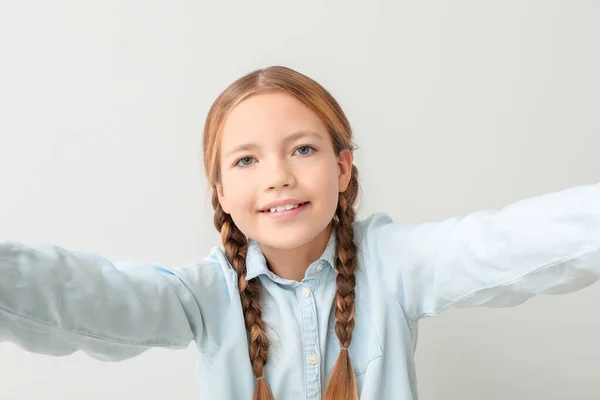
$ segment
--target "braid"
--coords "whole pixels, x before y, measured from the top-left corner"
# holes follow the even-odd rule
[[[354,208],[358,192],[358,169],[353,165],[350,183],[348,189],[339,195],[339,200],[336,212],[336,238],[337,252],[336,267],[339,272],[336,278],[337,291],[336,296],[336,308],[335,312],[336,320],[335,331],[340,344],[341,350],[332,372],[325,394],[324,400],[336,400],[341,399],[354,400],[358,399],[358,393],[355,376],[349,355],[348,348],[351,342],[354,326],[355,304],[355,289],[356,281],[354,273],[357,264],[353,225],[356,217],[356,212]]]
[[[354,273],[357,264],[353,225],[356,217],[354,206],[358,192],[358,169],[353,165],[349,187],[345,192],[340,193],[335,216],[337,254],[336,267],[339,273],[336,278],[336,321],[335,330],[341,349],[324,396],[324,400],[358,400],[358,393],[355,376],[348,351],[351,342],[354,325],[356,280]],[[262,320],[260,304],[260,291],[256,278],[246,282],[246,257],[248,246],[247,239],[235,224],[229,215],[223,211],[215,191],[213,193],[214,223],[221,236],[227,258],[238,275],[238,282],[245,323],[250,339],[250,358],[254,374],[257,379],[253,400],[275,400],[264,376],[264,367],[267,361],[269,344],[264,321]]]
[[[209,184],[214,188],[221,180],[221,143],[227,118],[239,104],[255,94],[271,90],[287,93],[306,106],[326,125],[336,156],[340,156],[342,151],[352,151],[356,148],[352,141],[352,128],[341,106],[331,94],[317,82],[305,75],[284,66],[273,66],[250,72],[229,85],[212,104],[205,121],[203,143],[204,165]],[[339,196],[337,208],[331,223],[336,232],[337,253],[336,266],[338,273],[336,277],[335,315],[336,321],[335,330],[341,349],[326,390],[324,400],[358,400],[358,393],[355,377],[348,351],[352,338],[355,321],[355,293],[356,279],[354,274],[357,263],[356,247],[354,240],[355,205],[359,189],[357,168],[352,166],[349,185]],[[257,380],[253,400],[275,400],[264,378],[264,371],[268,355],[269,344],[261,314],[260,289],[258,278],[246,281],[246,257],[248,249],[248,241],[245,235],[235,224],[232,217],[224,211],[214,189],[212,201],[215,212],[214,223],[221,236],[227,259],[237,274],[240,297],[249,338],[250,361]]]
[[[268,358],[268,350],[269,344],[265,324],[262,319],[260,301],[260,291],[257,279],[246,281],[246,257],[248,246],[247,239],[235,224],[229,214],[225,213],[218,200],[216,189],[213,193],[212,203],[215,211],[214,218],[214,225],[221,234],[221,240],[224,246],[226,256],[238,276],[238,283],[241,302],[244,315],[246,329],[249,333],[250,345],[249,353],[253,371],[256,378],[257,378],[253,400],[275,400],[264,375],[264,368]]]

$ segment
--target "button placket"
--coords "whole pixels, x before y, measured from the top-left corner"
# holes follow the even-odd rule
[[[315,301],[313,301],[314,293],[308,286],[300,286],[297,291],[300,302],[302,321],[302,331],[303,339],[306,387],[306,399],[320,399],[321,393],[320,366],[320,361],[316,307]]]
[[[310,289],[306,287],[303,287],[300,292],[302,297],[305,298],[306,298],[310,297],[311,293]]]

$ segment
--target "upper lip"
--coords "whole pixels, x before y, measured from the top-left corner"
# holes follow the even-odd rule
[[[259,210],[261,211],[270,210],[271,208],[275,208],[279,206],[292,205],[304,203],[304,201],[302,201],[295,199],[285,199],[283,200],[275,201],[266,205]]]

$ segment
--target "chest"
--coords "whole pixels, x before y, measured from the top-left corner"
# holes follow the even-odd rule
[[[335,274],[334,270],[325,270],[318,275],[304,279],[301,283],[293,285],[282,285],[267,278],[261,280],[261,292],[262,318],[266,325],[269,341],[268,361],[265,368],[265,376],[277,398],[320,399],[340,351],[340,347],[336,332],[336,290]],[[209,370],[211,374],[225,376],[233,362],[239,382],[241,375],[250,391],[254,381],[250,362],[248,342],[241,306],[234,304],[230,314],[227,318],[229,329],[222,329],[224,335],[217,351],[200,355],[199,367],[207,374]],[[377,336],[372,317],[373,310],[367,276],[361,271],[357,271],[355,293],[352,339],[349,352],[353,368],[359,384],[372,361],[382,356],[382,348]]]

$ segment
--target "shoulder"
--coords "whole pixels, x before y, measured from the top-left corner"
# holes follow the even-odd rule
[[[402,273],[401,266],[410,247],[412,246],[411,241],[412,232],[414,225],[409,223],[394,221],[392,217],[388,214],[383,212],[378,212],[370,215],[354,224],[355,238],[359,259],[367,271],[374,273],[381,279],[398,281]]]
[[[392,218],[389,214],[382,212],[378,212],[369,215],[361,220],[357,220],[354,224],[355,235],[358,239],[362,239],[367,233],[375,228],[389,224],[394,222]]]
[[[182,281],[196,296],[207,297],[218,295],[225,295],[230,296],[237,293],[235,286],[237,277],[227,260],[222,247],[213,247],[208,255],[201,259],[171,267],[167,267],[159,266],[163,271],[174,275]]]
[[[394,221],[392,217],[388,214],[383,212],[378,212],[372,214],[361,220],[356,221],[354,225],[355,237],[358,248],[364,251],[373,248],[380,250],[393,242],[396,245],[400,244],[396,241],[408,231],[409,231],[412,224]]]
[[[380,260],[380,256],[382,256],[381,247],[386,236],[386,227],[394,222],[392,218],[388,213],[378,212],[370,215],[363,219],[356,221],[354,225],[354,234],[357,247],[358,256],[365,269],[380,274],[380,270],[383,266]]]

